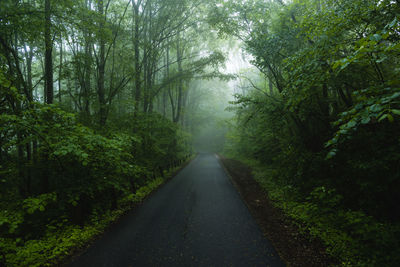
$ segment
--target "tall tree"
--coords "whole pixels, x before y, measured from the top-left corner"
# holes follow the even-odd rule
[[[45,11],[44,9],[45,21],[44,23],[45,27],[44,31],[45,51],[45,83],[46,99],[46,103],[51,104],[53,103],[54,96],[53,79],[53,61],[52,57],[53,43],[51,33],[51,0],[45,0]]]
[[[104,11],[104,5],[103,0],[98,0],[97,2],[99,15],[100,15],[98,27],[99,33],[99,54],[96,60],[97,64],[97,75],[98,73],[97,82],[97,89],[99,104],[99,124],[103,126],[106,122],[107,112],[106,106],[107,104],[105,94],[105,72],[106,56],[105,45],[106,47],[105,39],[106,39],[104,30],[106,19],[106,15]]]

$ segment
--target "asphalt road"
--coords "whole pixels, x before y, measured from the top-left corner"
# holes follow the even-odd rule
[[[284,266],[271,245],[264,237],[215,155],[211,154],[200,154],[175,177],[149,198],[138,208],[126,216],[83,254],[68,266],[116,266],[120,267],[129,266]]]

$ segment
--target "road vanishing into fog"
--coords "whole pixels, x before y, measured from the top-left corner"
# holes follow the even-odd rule
[[[239,195],[216,156],[212,154],[201,153],[172,179],[144,202],[141,206],[125,216],[84,253],[73,261],[69,266],[116,266],[120,267],[131,266],[284,266],[271,245],[264,237]]]

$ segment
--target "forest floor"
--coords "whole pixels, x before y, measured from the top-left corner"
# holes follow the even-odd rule
[[[276,250],[288,266],[330,266],[337,265],[337,262],[328,255],[325,248],[320,240],[313,238],[305,233],[301,233],[300,229],[290,218],[285,215],[283,211],[273,206],[265,191],[255,180],[252,175],[252,169],[241,162],[233,159],[226,158],[220,155],[221,161],[229,174],[234,185],[238,190],[244,201],[266,237],[270,240]]]

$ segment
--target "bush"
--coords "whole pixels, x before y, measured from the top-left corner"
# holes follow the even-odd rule
[[[139,202],[164,181],[163,177],[167,171],[181,164],[189,152],[184,133],[173,123],[158,115],[141,115],[133,124],[127,125],[119,131],[97,133],[93,130],[78,123],[75,115],[64,111],[55,106],[32,103],[30,107],[19,113],[8,113],[0,114],[0,134],[4,153],[0,165],[0,211],[0,262],[13,266],[49,266],[98,234],[109,224],[135,203]]]

